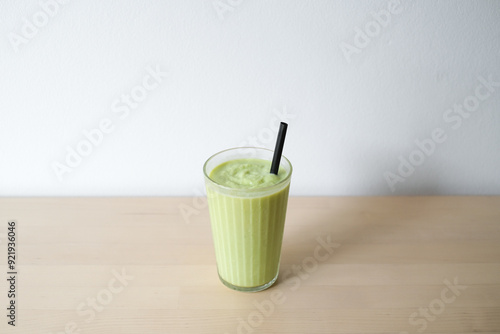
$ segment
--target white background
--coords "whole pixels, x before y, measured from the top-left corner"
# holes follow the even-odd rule
[[[172,1],[5,1],[0,2],[0,196],[87,195],[201,195],[203,191],[202,165],[211,154],[226,148],[248,144],[273,148],[278,116],[290,124],[284,152],[294,166],[291,195],[500,194],[500,86],[488,91],[479,78],[500,82],[500,1],[403,1],[395,7],[387,1],[220,0]],[[466,119],[447,109],[475,100],[476,87],[485,98]],[[446,139],[420,154],[415,140],[425,141],[439,128]],[[84,132],[97,128],[103,120],[112,130],[94,138],[96,145],[85,144]],[[79,148],[86,154],[70,168],[66,161],[69,151]],[[132,110],[120,99],[135,92],[142,99]],[[421,165],[405,170],[400,161],[411,159]],[[156,83],[147,75],[152,70],[163,72]],[[390,186],[386,179],[389,174],[400,177]],[[144,78],[151,91],[141,88]]]

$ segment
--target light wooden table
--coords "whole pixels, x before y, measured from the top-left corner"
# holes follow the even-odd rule
[[[204,198],[70,198],[0,199],[0,261],[2,277],[7,277],[7,221],[16,220],[16,265],[16,328],[7,325],[7,280],[2,278],[0,287],[1,333],[292,333],[500,333],[500,197],[318,197],[290,199],[283,246],[280,278],[273,288],[257,293],[243,293],[230,290],[220,283],[217,276],[207,207]]]

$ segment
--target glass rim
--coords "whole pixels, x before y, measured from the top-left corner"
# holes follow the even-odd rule
[[[291,162],[283,154],[280,159],[284,159],[290,167],[290,169],[287,174],[286,177],[277,183],[269,186],[252,188],[248,189],[244,188],[234,188],[222,185],[211,178],[207,173],[207,166],[210,161],[215,157],[223,153],[230,151],[242,149],[251,149],[270,152],[270,153],[274,153],[274,151],[266,148],[256,147],[235,147],[227,149],[218,152],[209,157],[205,162],[203,166],[203,172],[206,180],[210,181],[210,183],[218,187],[227,191],[236,192],[255,193],[268,191],[272,189],[277,188],[290,181],[293,168]],[[280,163],[281,166],[281,160]]]

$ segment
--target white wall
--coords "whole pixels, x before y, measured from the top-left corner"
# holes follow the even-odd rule
[[[500,194],[500,1],[403,1],[399,4],[388,1],[211,0],[171,1],[33,1],[3,0],[0,4],[0,196],[49,195],[195,195],[203,192],[202,164],[210,155],[225,148],[249,144],[273,148],[278,116],[290,124],[284,153],[293,163],[292,195],[489,194]],[[100,127],[108,132],[94,138],[96,145],[88,146],[83,133]],[[67,162],[68,149],[89,153],[79,161],[74,156]],[[416,139],[426,143],[428,154],[419,153]],[[132,94],[140,101],[128,108],[125,99]],[[402,166],[401,159],[412,161],[417,167]],[[155,81],[148,72],[159,72]],[[60,180],[53,166],[58,165]],[[433,134],[437,143],[429,144]]]

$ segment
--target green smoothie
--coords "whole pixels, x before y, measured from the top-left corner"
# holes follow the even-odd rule
[[[287,170],[281,166],[277,175],[269,173],[271,161],[257,158],[245,158],[226,161],[219,164],[210,171],[206,184],[218,272],[223,283],[237,290],[256,291],[264,289],[274,283],[278,273],[286,210],[289,190],[291,167]]]

